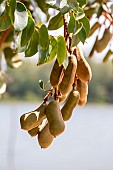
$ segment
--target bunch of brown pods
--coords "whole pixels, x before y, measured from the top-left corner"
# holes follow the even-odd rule
[[[35,110],[28,113],[23,114],[20,119],[21,128],[28,131],[28,132],[32,137],[34,136],[38,136],[38,142],[42,149],[43,148],[48,148],[52,143],[54,138],[63,133],[65,129],[65,121],[69,120],[71,118],[73,110],[77,105],[81,106],[85,105],[87,101],[88,89],[88,83],[91,79],[92,76],[91,69],[82,52],[78,46],[73,50],[73,52],[68,58],[69,61],[66,69],[64,69],[63,65],[59,66],[58,61],[56,60],[52,69],[50,77],[50,82],[53,88],[54,96],[54,98],[48,102],[44,100],[40,107],[39,107]],[[62,108],[60,108],[60,104],[63,104]]]

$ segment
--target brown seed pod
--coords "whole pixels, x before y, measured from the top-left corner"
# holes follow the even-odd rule
[[[74,82],[75,75],[77,67],[77,62],[76,57],[72,54],[73,55],[69,56],[69,63],[64,73],[64,76],[62,81],[60,85],[59,86],[59,91],[60,91],[62,95],[66,95],[68,93],[72,90],[72,86]]]
[[[73,53],[77,58],[77,71],[76,72],[77,76],[81,81],[86,82],[90,81],[92,77],[92,74],[90,66],[86,60],[83,54],[83,53],[79,47],[77,45],[76,49],[74,49]]]
[[[80,101],[84,101],[87,97],[88,93],[88,83],[85,83],[78,79],[77,82],[77,89],[80,94]],[[79,105],[79,102],[78,103]]]
[[[90,32],[88,36],[89,37],[102,25],[98,22],[97,22],[91,27]]]
[[[84,106],[87,102],[87,95],[84,100],[81,100],[81,98],[78,102],[79,107],[80,106]]]
[[[62,73],[63,69],[63,65],[59,66],[58,61],[56,60],[53,67],[52,71],[50,75],[50,82],[53,87],[54,87],[58,86],[61,81],[63,72]]]
[[[65,101],[67,97],[67,95],[63,95],[59,97],[59,102],[60,104],[65,102]]]
[[[79,92],[74,90],[72,91],[70,92],[72,93],[70,93],[68,98],[66,102],[62,108],[61,111],[63,118],[64,121],[66,121],[70,119],[72,115],[73,110],[77,104],[79,100],[80,96]]]
[[[39,132],[38,136],[38,140],[39,144],[41,147],[42,148],[48,148],[51,144],[54,138],[53,134],[52,136],[49,130],[49,124],[47,123],[43,129]]]
[[[32,129],[28,131],[29,135],[32,137],[36,136],[45,126],[47,123],[47,118],[43,120],[40,125],[39,125]]]
[[[59,103],[57,100],[52,100],[54,101],[51,101],[48,105],[46,109],[46,115],[49,125],[49,129],[51,134],[55,137],[59,135],[64,131],[65,127],[64,120],[63,122],[62,114],[60,110]]]
[[[102,38],[99,40],[97,42],[95,46],[95,50],[100,53],[101,52],[106,48],[112,36],[112,34],[111,34],[109,29],[105,29],[105,31]]]
[[[37,135],[39,132],[39,126],[36,127],[28,131],[29,135],[33,137]]]
[[[45,111],[45,110],[47,106],[47,104],[42,104],[40,107],[35,110],[28,113],[23,114],[20,118],[20,120],[21,128],[25,130],[30,130],[39,125],[43,120],[44,119],[46,118]]]

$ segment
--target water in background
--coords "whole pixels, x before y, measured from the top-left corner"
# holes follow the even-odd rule
[[[29,103],[10,103],[12,104],[6,103],[0,103],[0,170],[46,170],[44,169],[51,170],[84,170],[113,170],[113,105],[88,105],[84,107],[77,107],[74,112],[72,117],[66,124],[66,128],[64,133],[55,139],[52,145],[47,149],[40,149],[39,144],[38,146],[37,138],[32,138],[24,131],[20,129],[19,119],[22,114],[31,110],[35,109],[38,105]]]

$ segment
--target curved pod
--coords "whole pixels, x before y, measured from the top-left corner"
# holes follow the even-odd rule
[[[86,95],[85,99],[81,100],[81,98],[78,103],[79,106],[84,106],[87,102],[87,97]]]
[[[50,75],[50,82],[53,87],[57,87],[59,84],[61,80],[62,75],[63,65],[59,66],[57,59],[54,64],[53,68]]]
[[[79,103],[84,103],[84,106],[86,102],[85,101],[87,101],[87,95],[88,95],[88,83],[85,83],[80,80],[79,79],[77,80],[77,89],[80,94],[80,101],[78,103],[80,105]],[[83,102],[84,101],[84,102]]]
[[[64,131],[65,127],[64,120],[63,122],[62,114],[60,110],[59,103],[57,100],[52,100],[54,101],[51,101],[48,105],[46,109],[46,115],[49,125],[49,129],[51,134],[55,137],[59,135]]]
[[[48,148],[51,144],[54,138],[53,134],[52,136],[49,130],[49,124],[47,123],[43,129],[39,132],[38,136],[38,140],[39,144],[41,147],[42,148]]]
[[[47,108],[47,104],[42,104],[40,107],[35,110],[28,113],[23,114],[20,118],[20,120],[21,128],[25,130],[30,130],[37,126],[46,118],[45,112],[46,106]]]
[[[90,66],[86,60],[83,54],[83,53],[79,47],[77,45],[76,49],[74,49],[73,53],[77,58],[77,71],[76,72],[77,76],[81,81],[86,82],[90,81],[92,77],[92,72]]]
[[[75,90],[71,91],[71,93],[70,93],[68,98],[66,102],[62,108],[61,111],[63,118],[64,121],[66,121],[70,119],[72,115],[73,110],[76,106],[79,100],[80,96],[79,92],[77,91],[73,91]]]
[[[64,103],[67,98],[67,95],[63,95],[59,97],[59,102],[60,104]]]
[[[74,82],[76,70],[77,68],[77,61],[75,56],[74,55],[70,55],[72,56],[69,56],[69,63],[64,73],[64,74],[61,84],[59,86],[59,91],[63,94],[61,95],[66,95],[68,93],[72,90],[72,86]]]
[[[32,137],[36,136],[39,132],[39,127],[38,126],[28,131],[29,135]]]

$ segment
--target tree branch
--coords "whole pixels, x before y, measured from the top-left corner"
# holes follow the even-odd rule
[[[53,89],[52,87],[48,92],[44,98],[43,104],[44,103],[46,103],[51,95],[52,95]]]
[[[1,46],[4,41],[5,41],[9,34],[12,28],[11,26],[10,28],[6,30],[0,41],[0,48]]]
[[[72,53],[71,42],[72,39],[70,34],[68,32],[68,18],[69,14],[67,12],[66,15],[65,13],[63,17],[64,21],[64,35],[66,43],[66,45],[67,49],[70,54]]]

